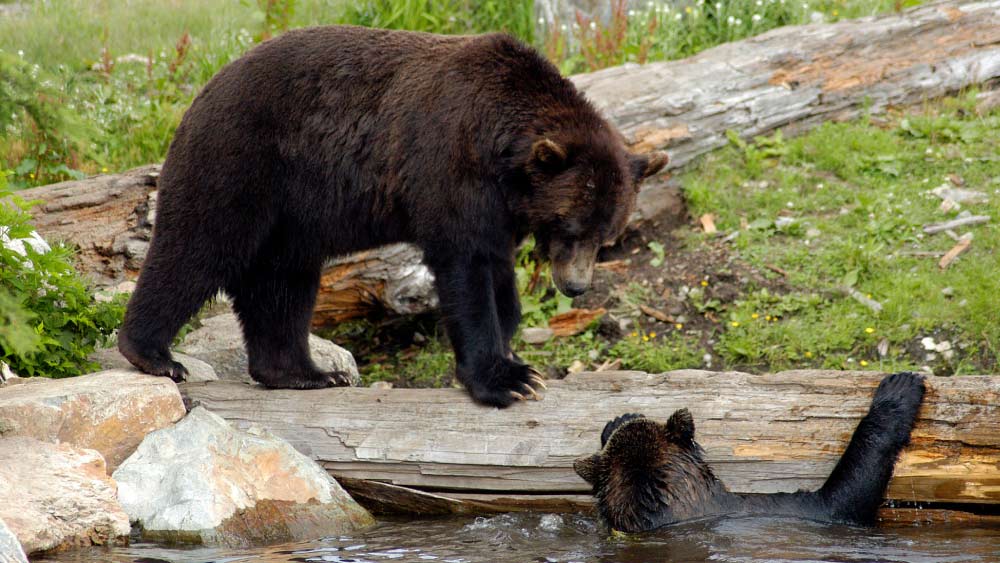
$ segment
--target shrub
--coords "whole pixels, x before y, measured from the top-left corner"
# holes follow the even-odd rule
[[[97,366],[86,359],[97,345],[106,344],[121,321],[124,311],[124,299],[120,297],[104,304],[96,300],[83,280],[70,264],[71,250],[63,246],[56,246],[48,250],[23,242],[34,234],[28,211],[30,204],[12,196],[6,186],[6,174],[0,174],[0,359],[10,365],[15,372],[23,376],[66,377],[88,372]]]

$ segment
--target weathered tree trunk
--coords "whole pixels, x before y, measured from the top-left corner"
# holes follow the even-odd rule
[[[28,201],[37,200],[42,202],[32,210],[34,227],[48,240],[69,242],[78,248],[77,267],[100,286],[113,286],[134,277],[144,260],[151,234],[155,203],[156,182],[159,175],[159,165],[150,165],[131,170],[121,174],[97,176],[78,181],[68,181],[21,191],[16,195]]]
[[[534,507],[548,510],[586,506],[588,487],[572,470],[573,459],[597,451],[604,423],[621,413],[636,412],[664,420],[678,408],[689,407],[696,423],[696,434],[717,474],[734,492],[763,493],[819,488],[842,453],[860,418],[866,413],[881,376],[869,372],[801,371],[762,375],[685,370],[656,375],[633,372],[582,373],[551,383],[543,401],[519,403],[505,411],[474,405],[461,389],[384,390],[351,388],[296,392],[225,383],[185,384],[182,393],[236,424],[258,423],[291,442],[297,449],[314,457],[364,499],[434,512],[476,511],[487,505],[501,508]],[[909,446],[898,464],[887,497],[903,501],[1000,504],[1000,377],[928,378],[928,393]],[[400,487],[421,489],[437,496],[423,495]]]
[[[853,118],[863,110],[877,113],[889,106],[911,104],[1000,78],[1000,0],[978,2],[937,2],[900,13],[835,23],[785,27],[746,40],[716,47],[684,60],[612,68],[571,78],[623,133],[636,151],[667,149],[672,156],[671,168],[678,168],[698,156],[725,144],[727,129],[748,138],[783,128],[802,130],[823,121]],[[135,173],[126,173],[123,178],[105,176],[30,190],[24,195],[50,201],[37,223],[43,235],[67,238],[81,246],[83,266],[105,282],[135,275],[148,235],[146,198],[153,186],[140,178],[130,191]],[[343,258],[327,267],[313,323],[325,326],[378,309],[403,315],[428,310],[436,304],[431,277],[413,246],[393,246]],[[651,218],[668,198],[676,198],[676,187],[654,180],[640,193],[642,213],[633,219]]]

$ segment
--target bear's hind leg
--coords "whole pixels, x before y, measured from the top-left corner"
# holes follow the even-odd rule
[[[274,388],[312,389],[351,384],[346,373],[340,372],[325,372],[318,369],[311,359],[308,343],[310,322],[321,272],[321,262],[308,265],[292,264],[278,253],[264,253],[238,280],[228,284],[227,291],[233,298],[233,306],[241,321],[245,338],[251,378],[264,386]]]

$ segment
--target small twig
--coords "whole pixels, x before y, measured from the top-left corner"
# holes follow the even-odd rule
[[[620,358],[612,360],[607,360],[604,362],[594,370],[595,372],[610,371],[616,370],[620,368],[622,362]]]
[[[675,323],[674,318],[667,314],[663,312],[648,306],[644,304],[640,304],[639,307],[642,312],[648,316],[665,323]]]
[[[944,270],[963,252],[970,246],[972,239],[970,238],[961,238],[958,243],[941,258],[938,264],[940,269]]]
[[[536,260],[535,267],[526,289],[529,294],[534,293],[540,280],[541,275],[543,267],[541,260]]]
[[[970,217],[961,218],[938,224],[927,225],[922,228],[925,234],[933,234],[963,226],[984,223],[990,221],[990,216],[968,216]]]
[[[785,270],[772,264],[765,264],[765,267],[770,270],[781,275],[782,276],[787,278],[789,274]]]
[[[920,257],[926,257],[939,258],[945,255],[947,253],[940,251],[907,251],[903,250],[905,251],[900,251],[900,254],[905,256]]]
[[[878,314],[884,309],[882,304],[870,298],[853,288],[847,287],[842,287],[843,291],[849,296]]]

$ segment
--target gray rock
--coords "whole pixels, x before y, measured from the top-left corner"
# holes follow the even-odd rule
[[[548,341],[554,336],[554,332],[552,329],[543,327],[530,327],[522,330],[521,337],[522,341],[528,344],[542,344]]]
[[[298,452],[286,442],[255,426],[241,432],[202,407],[196,407],[174,427],[150,434],[136,452],[113,475],[118,484],[119,500],[131,519],[139,524],[146,539],[237,546],[300,540],[351,532],[374,523],[372,517],[359,505],[314,461]]]
[[[21,545],[17,538],[1,519],[0,522],[0,563],[29,563]]]
[[[194,382],[217,381],[218,377],[211,365],[203,361],[179,352],[172,352],[173,358],[187,368],[188,372],[187,381]],[[126,358],[115,348],[102,348],[94,351],[87,359],[97,363],[105,370],[117,369],[122,370],[136,370]]]
[[[227,313],[202,320],[202,327],[188,334],[178,348],[183,353],[208,363],[214,368],[217,375],[221,380],[251,381],[247,371],[248,363],[240,324],[235,314]],[[331,371],[342,371],[348,374],[353,385],[357,385],[360,377],[355,361],[351,353],[329,341],[314,335],[310,335],[309,342],[313,360],[320,369]]]
[[[11,369],[7,363],[0,361],[0,386],[6,385],[8,381],[19,378]]]
[[[116,500],[116,484],[107,476],[104,459],[96,450],[77,448],[68,444],[53,444],[29,438],[3,438],[0,442],[0,517],[17,538],[24,550],[29,554],[72,546],[98,545],[127,543],[130,528],[127,516]]]

